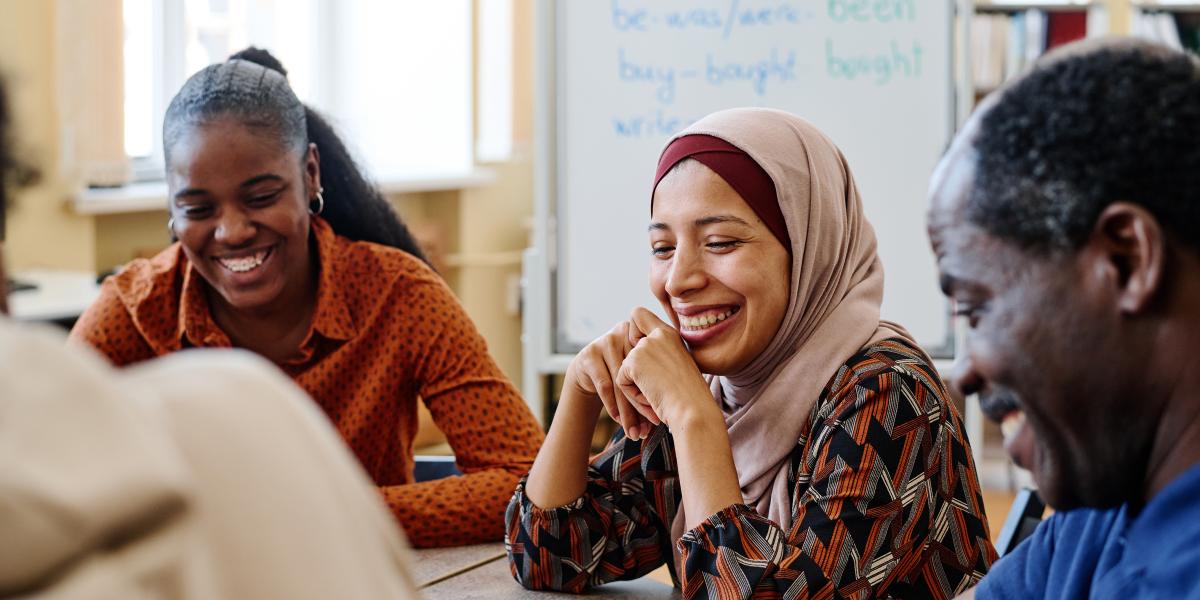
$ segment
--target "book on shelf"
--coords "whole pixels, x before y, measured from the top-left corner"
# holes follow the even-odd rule
[[[1183,39],[1181,28],[1174,14],[1166,12],[1152,12],[1137,10],[1131,20],[1131,35],[1157,42],[1176,49],[1182,50],[1186,48]],[[1189,49],[1196,50],[1195,45]]]
[[[1058,11],[1048,12],[1037,9],[1025,9],[1011,12],[981,12],[973,15],[970,30],[970,45],[973,83],[977,91],[988,92],[998,87],[1006,80],[1024,71],[1048,49],[1087,36],[1089,15],[1087,11]]]
[[[1087,37],[1088,12],[1084,11],[1058,11],[1049,14],[1046,29],[1046,50],[1050,49]]]
[[[1009,19],[1006,15],[985,13],[974,15],[971,30],[971,50],[973,81],[976,89],[990,90],[1000,85],[1004,79],[1006,72],[1006,47],[1008,40]]]

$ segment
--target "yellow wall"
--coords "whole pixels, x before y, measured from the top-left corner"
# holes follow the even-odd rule
[[[512,287],[520,281],[520,253],[528,246],[527,222],[532,212],[533,169],[527,160],[515,160],[502,164],[488,165],[497,175],[494,185],[464,191],[460,204],[458,258],[451,281],[464,305],[487,340],[492,354],[506,374],[519,386],[522,371],[521,320],[519,314],[510,310]]]
[[[34,0],[0,0],[0,71],[4,75],[13,105],[18,150],[43,172],[42,184],[16,193],[14,206],[10,211],[7,229],[6,256],[10,270],[43,267],[86,270],[95,267],[95,231],[92,219],[73,214],[66,204],[68,190],[57,170],[61,152],[55,79],[57,54],[56,42],[57,2]]]
[[[170,244],[170,237],[166,225],[169,216],[165,210],[97,216],[94,220],[96,235],[94,269],[97,273],[107,272],[137,257],[150,257]]]
[[[493,186],[465,191],[461,207],[461,247],[464,263],[459,270],[457,291],[488,342],[489,348],[501,367],[520,389],[522,370],[521,317],[508,311],[512,285],[518,281],[521,273],[520,252],[528,246],[533,207],[534,181],[533,169],[534,75],[534,0],[513,0],[513,157],[504,164],[487,165],[496,172],[497,178]]]

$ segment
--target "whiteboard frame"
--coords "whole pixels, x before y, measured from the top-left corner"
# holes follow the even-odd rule
[[[558,23],[557,0],[535,0],[534,157],[534,203],[531,247],[524,252],[522,266],[523,311],[522,316],[522,391],[535,417],[548,427],[547,408],[554,391],[545,388],[547,375],[564,375],[577,350],[561,353],[558,335],[557,260],[558,233],[557,214],[558,205],[557,154],[559,144],[558,113],[560,92],[558,78]],[[944,0],[952,5],[947,29],[951,56],[948,74],[951,112],[948,116],[951,139],[969,114],[974,92],[970,87],[969,66],[969,18],[974,12],[972,0]],[[926,348],[942,367],[946,360],[953,360],[961,345],[956,343],[960,328],[947,309],[947,333],[942,345]]]

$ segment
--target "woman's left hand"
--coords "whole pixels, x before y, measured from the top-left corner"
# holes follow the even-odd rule
[[[720,411],[712,411],[716,406],[707,384],[677,331],[648,310],[640,307],[635,309],[630,319],[629,333],[634,347],[626,356],[617,375],[617,383],[631,401],[647,407],[669,426],[691,416],[690,412],[700,410],[709,415],[720,415]]]

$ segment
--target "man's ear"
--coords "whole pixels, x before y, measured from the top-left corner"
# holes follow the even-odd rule
[[[1092,272],[1112,291],[1122,313],[1133,314],[1142,312],[1153,302],[1161,287],[1167,266],[1166,261],[1167,242],[1164,231],[1156,218],[1143,207],[1127,202],[1115,202],[1107,207],[1099,216],[1082,253],[1092,264]]]

